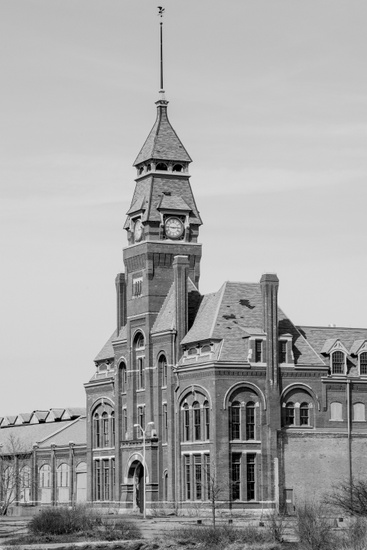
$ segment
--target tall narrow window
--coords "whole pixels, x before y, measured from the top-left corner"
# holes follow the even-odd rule
[[[287,341],[285,340],[280,340],[279,343],[279,363],[287,363]]]
[[[203,407],[204,405],[204,412],[205,432],[205,439],[208,440],[210,439],[210,415],[209,402],[207,401],[205,401]]]
[[[109,460],[104,460],[102,461],[103,467],[103,479],[102,477],[103,485],[103,500],[110,500],[110,467]]]
[[[65,463],[61,463],[57,469],[57,486],[60,487],[68,487],[69,483],[68,481],[69,473],[69,468],[67,464]]]
[[[161,383],[162,387],[166,387],[167,385],[167,361],[165,356],[163,355],[161,355],[159,359],[159,363],[158,364],[159,366],[159,370],[161,378]]]
[[[190,500],[191,498],[191,472],[190,457],[189,455],[185,455],[184,460],[185,458],[185,476],[186,500]]]
[[[114,410],[113,412],[112,410],[110,419],[111,425],[111,446],[115,446],[115,419]]]
[[[362,403],[354,403],[353,406],[353,421],[365,421],[365,405]]]
[[[255,340],[255,362],[261,362],[263,361],[262,354],[262,347],[263,343],[262,340]]]
[[[101,487],[102,486],[101,481],[101,465],[99,460],[95,460],[97,461],[94,461],[95,471],[95,481],[94,485],[95,493],[95,500],[99,501],[102,500]]]
[[[289,426],[295,424],[295,409],[294,404],[293,402],[289,402],[286,404],[285,411],[285,424]]]
[[[186,402],[183,406],[183,425],[184,437],[184,441],[189,441],[190,439],[190,420],[189,407],[187,403]]]
[[[162,419],[163,427],[162,434],[163,442],[165,443],[167,442],[168,434],[168,420],[167,407],[167,403],[164,403],[163,406],[163,410]]]
[[[143,357],[139,357],[138,360],[138,389],[144,389],[145,386],[144,381],[144,361]]]
[[[202,472],[201,455],[194,455],[194,464],[195,486],[195,500],[201,500],[202,496]]]
[[[332,374],[344,374],[345,358],[345,356],[343,352],[339,351],[336,351],[332,353]]]
[[[231,457],[231,497],[233,501],[240,500],[241,496],[241,453],[234,453]]]
[[[367,375],[367,352],[362,352],[359,357],[360,371],[360,375]]]
[[[194,436],[194,440],[200,440],[201,438],[201,416],[200,405],[198,402],[194,402],[193,405],[193,420]]]
[[[251,440],[255,439],[255,403],[253,402],[249,402],[246,406],[246,438],[247,440]]]
[[[255,500],[255,472],[256,454],[247,454],[247,499],[248,501]]]
[[[127,388],[127,372],[126,365],[125,363],[121,363],[120,366],[120,370],[121,388],[121,392],[124,393],[126,392]]]
[[[165,470],[163,479],[164,487],[164,501],[168,501],[168,472],[166,471]]]
[[[145,428],[145,407],[143,406],[139,406],[138,409],[138,423],[144,431]],[[138,436],[141,437],[141,430],[138,429],[140,435]]]
[[[208,454],[204,455],[205,465],[206,488],[207,495],[207,499],[211,499],[211,492],[213,488],[215,492],[216,491],[216,487],[213,487],[215,479],[212,479],[211,468],[210,460],[210,456],[211,455]]]
[[[101,442],[100,423],[100,419],[98,413],[95,413],[93,420],[94,428],[94,446],[97,448],[101,447]]]
[[[107,412],[102,413],[102,431],[103,443],[103,447],[107,447],[110,445],[109,430],[109,420]]]
[[[309,407],[308,403],[301,403],[300,408],[300,424],[301,426],[305,426],[309,425]]]
[[[127,438],[127,410],[125,407],[123,410],[122,433],[122,438],[125,439]]]
[[[240,404],[237,400],[231,404],[230,411],[230,426],[231,438],[232,440],[236,439],[240,439]]]
[[[51,487],[51,469],[50,465],[46,464],[40,468],[40,471],[39,486],[43,488],[47,488]]]

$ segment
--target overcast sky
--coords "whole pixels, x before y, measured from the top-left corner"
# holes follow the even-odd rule
[[[265,271],[277,272],[280,280],[279,304],[296,324],[314,325],[367,326],[366,254],[367,140],[366,0],[229,0],[167,0],[164,23],[165,49],[165,86],[171,123],[193,159],[191,184],[204,222],[199,240],[203,243],[201,292],[215,292],[225,280],[257,282]],[[115,328],[115,275],[123,270],[122,249],[127,243],[123,225],[135,185],[132,164],[155,120],[159,83],[159,20],[155,1],[145,0],[2,0],[0,22],[1,127],[0,136],[1,355],[0,416],[54,407],[84,406],[84,385],[94,373],[93,359]]]

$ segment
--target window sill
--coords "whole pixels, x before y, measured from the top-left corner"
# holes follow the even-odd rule
[[[229,443],[234,444],[260,444],[261,442],[261,440],[257,440],[253,439],[246,440],[234,439],[235,440],[230,440]]]

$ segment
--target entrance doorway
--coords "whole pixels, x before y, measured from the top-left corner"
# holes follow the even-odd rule
[[[133,510],[140,511],[142,514],[144,511],[144,500],[145,496],[144,487],[144,466],[140,461],[136,460],[131,465],[129,469],[129,479],[133,486]]]

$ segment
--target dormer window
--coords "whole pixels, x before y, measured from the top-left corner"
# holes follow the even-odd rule
[[[261,340],[255,340],[255,361],[256,363],[263,362],[263,341]]]
[[[367,352],[362,352],[359,356],[359,371],[360,375],[367,375]]]
[[[173,172],[182,172],[183,170],[183,166],[180,164],[175,164],[172,169]]]
[[[336,351],[332,353],[331,358],[331,373],[334,374],[344,374],[345,372],[345,354],[341,351]]]
[[[285,340],[280,340],[279,343],[279,363],[287,363],[287,341]]]
[[[167,171],[167,169],[168,169],[166,164],[161,162],[156,165],[156,170],[159,171]]]

